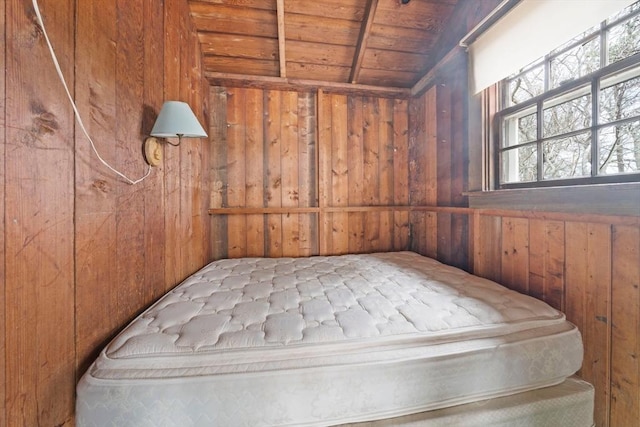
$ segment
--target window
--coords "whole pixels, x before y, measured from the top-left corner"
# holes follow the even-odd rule
[[[636,2],[619,13],[554,50],[500,83],[501,98],[500,111],[496,116],[499,123],[498,141],[496,149],[497,182],[498,188],[532,187],[634,181],[640,181],[640,2]]]

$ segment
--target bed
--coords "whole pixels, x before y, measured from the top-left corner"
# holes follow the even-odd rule
[[[525,419],[539,416],[543,405],[586,426],[590,424],[593,401],[592,387],[571,376],[581,367],[583,351],[580,333],[564,315],[541,301],[507,289],[495,283],[412,252],[393,252],[300,258],[242,258],[215,261],[195,273],[146,310],[105,347],[78,384],[76,405],[78,426],[273,426],[320,426],[367,422],[371,425],[445,425],[446,419],[490,413],[490,417],[510,417],[516,411]],[[488,411],[487,403],[497,405],[497,409]]]

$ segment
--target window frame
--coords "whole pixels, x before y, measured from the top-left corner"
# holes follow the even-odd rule
[[[523,69],[518,73],[503,80],[497,84],[499,105],[494,117],[494,142],[492,140],[494,188],[499,190],[506,189],[533,188],[631,182],[640,181],[640,171],[617,174],[602,175],[598,174],[598,147],[599,131],[604,128],[640,121],[640,114],[618,120],[600,123],[599,116],[599,108],[600,82],[626,70],[637,70],[640,77],[640,52],[606,66],[607,45],[606,38],[610,29],[640,15],[640,9],[609,22],[605,21],[600,24],[597,30],[587,31],[580,37],[566,43]],[[546,141],[590,132],[591,168],[590,176],[556,179],[544,179],[543,175],[542,146]],[[580,91],[584,91],[591,96],[591,126],[550,136],[543,135],[544,110],[550,108],[549,101],[557,101],[565,95],[569,100],[579,96]],[[555,88],[549,89],[551,81],[550,72],[551,62],[556,58],[595,38],[600,38],[600,68],[589,74],[561,84]],[[502,154],[511,150],[529,146],[535,146],[537,159],[537,174],[535,180],[518,182],[503,182]],[[509,87],[511,83],[539,66],[544,67],[544,88],[541,94],[514,105],[508,106]],[[525,117],[531,114],[537,114],[536,135],[534,140],[511,145],[505,145],[505,119],[513,116]]]

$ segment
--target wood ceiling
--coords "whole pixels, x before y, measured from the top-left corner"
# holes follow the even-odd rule
[[[449,27],[457,5],[466,0],[412,0],[405,4],[398,0],[189,0],[190,9],[202,49],[206,76],[211,80],[235,79],[273,81],[290,81],[297,80],[327,82],[337,84],[362,85],[389,88],[412,88],[436,62],[443,49],[443,38]],[[447,51],[457,43],[458,39],[448,41]]]

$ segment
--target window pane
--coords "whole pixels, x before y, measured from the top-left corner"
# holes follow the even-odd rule
[[[509,97],[508,101],[508,105],[514,105],[530,99],[543,93],[544,91],[544,66],[538,66],[526,72],[513,80],[509,81],[508,90]]]
[[[600,123],[606,123],[640,115],[640,76],[611,85],[601,90],[600,99]],[[640,75],[640,69],[636,69],[635,72]]]
[[[619,24],[609,30],[608,35],[608,43],[609,63],[613,63],[620,60],[628,57],[640,52],[640,15],[636,15],[635,17]]]
[[[501,155],[502,177],[501,182],[505,183],[528,182],[537,181],[537,149],[535,144],[503,151]]]
[[[552,59],[550,69],[550,80],[551,88],[555,88],[560,86],[564,83],[586,75],[599,69],[600,67],[600,43],[599,38],[595,38],[581,45],[579,45],[568,51]]]
[[[599,173],[605,175],[634,172],[640,172],[640,120],[622,125],[608,127],[600,130],[599,137]]]
[[[544,166],[543,179],[547,180],[554,179],[561,179],[591,176],[591,132],[586,132],[574,136],[550,140],[543,143],[543,164]]]
[[[513,146],[537,140],[537,113],[529,114],[524,116],[522,115],[527,113],[526,111],[518,114],[518,115],[505,118],[503,132],[504,130],[503,147]]]
[[[587,128],[591,126],[592,107],[591,104],[591,94],[581,96],[577,97],[548,108],[544,109],[543,116],[543,133],[545,137],[553,136]]]

